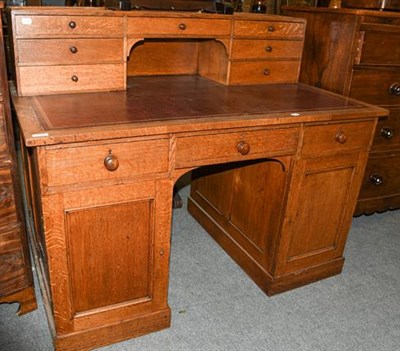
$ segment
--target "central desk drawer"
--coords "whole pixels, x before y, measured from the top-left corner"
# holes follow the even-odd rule
[[[15,17],[15,35],[20,38],[22,37],[26,38],[51,37],[79,36],[82,37],[86,36],[111,37],[123,37],[123,19],[119,17],[91,16],[69,16],[23,15],[19,15]]]
[[[21,39],[17,41],[18,53],[18,64],[33,64],[37,65],[68,64],[95,63],[99,62],[104,63],[109,63],[118,61],[123,63],[123,46],[124,44],[122,39]]]
[[[20,95],[34,95],[50,93],[64,93],[79,92],[100,91],[123,90],[125,85],[125,76],[124,63],[119,64],[78,65],[42,66],[23,66],[18,68],[20,75],[18,89]]]
[[[73,184],[88,183],[95,181],[123,179],[124,178],[131,178],[140,175],[154,174],[168,171],[169,159],[169,139],[159,139],[157,140],[150,140],[131,142],[114,143],[99,145],[53,149],[46,150],[47,182],[47,186],[60,186]],[[108,169],[106,163],[110,164]],[[114,169],[110,166],[117,167]]]
[[[280,57],[285,59],[292,58],[300,59],[302,54],[303,42],[301,41],[267,40],[236,39],[233,43],[232,54],[232,59],[261,59],[278,58]]]
[[[285,129],[279,129],[248,131],[212,134],[183,137],[177,137],[176,154],[176,167],[181,168],[228,162],[261,158],[274,155],[291,154],[297,149],[299,134],[299,128],[289,128]]]
[[[374,123],[373,121],[369,121],[365,122],[343,123],[326,125],[312,126],[306,127],[304,134],[302,153],[319,155],[328,152],[347,152],[353,150],[360,150],[368,147],[371,140]]]
[[[128,21],[127,34],[129,36],[136,35],[140,37],[153,36],[166,36],[170,35],[175,36],[201,36],[208,37],[229,36],[231,28],[231,20],[214,20],[202,19],[180,18],[156,18],[150,17],[148,18],[128,18],[127,23]]]

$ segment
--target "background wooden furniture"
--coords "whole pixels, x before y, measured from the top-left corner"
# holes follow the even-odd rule
[[[12,96],[21,131],[30,219],[34,230],[32,242],[56,349],[63,350],[92,348],[165,328],[170,325],[170,310],[167,299],[173,186],[180,176],[200,167],[207,173],[212,170],[206,166],[219,165],[219,173],[196,178],[191,198],[191,211],[264,291],[271,295],[340,273],[344,262],[343,251],[377,120],[386,110],[297,83],[305,21],[278,16],[197,14],[153,12],[124,13],[94,9],[12,9],[14,51],[19,72],[18,91]],[[58,23],[55,42],[69,50],[73,46],[87,55],[94,46],[85,42],[91,35],[101,41],[97,27],[103,15],[106,24],[117,23],[123,53],[131,55],[116,65],[132,75],[123,81],[126,91],[94,92],[85,84],[79,89],[70,89],[70,75],[81,71],[85,56],[75,64],[55,66],[62,59],[56,52],[43,59],[41,50],[34,50],[25,67],[20,58],[31,53],[26,47],[47,47],[44,31],[54,31],[53,23]],[[48,89],[42,81],[42,75],[24,76],[24,67],[42,72],[67,71],[66,81],[50,81]],[[72,21],[80,31],[77,40],[64,37]],[[46,95],[20,96],[36,93],[25,88],[34,86],[34,81]],[[103,46],[105,58],[115,53],[115,46]],[[177,51],[185,54],[186,60],[173,63]],[[31,32],[21,29],[23,22],[30,23],[35,30]],[[244,57],[238,47],[249,48]],[[75,93],[53,95],[59,91]],[[104,60],[95,63],[103,68]],[[263,196],[250,196],[252,191]],[[266,182],[258,178],[261,173]]]
[[[390,116],[379,122],[359,197],[355,215],[366,214],[400,208],[400,35],[400,13],[363,10],[315,8],[294,8],[286,7],[282,13],[307,19],[307,27],[300,81],[326,89],[390,109]]]
[[[37,308],[35,294],[33,286],[32,273],[29,252],[25,235],[25,226],[23,221],[22,208],[20,189],[18,178],[16,173],[17,169],[14,145],[14,139],[10,108],[8,86],[1,21],[1,11],[4,3],[0,3],[0,303],[6,302],[11,303],[17,302],[20,304],[19,315],[32,311]]]

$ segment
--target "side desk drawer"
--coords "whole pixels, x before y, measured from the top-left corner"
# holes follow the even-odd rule
[[[353,150],[359,150],[368,147],[372,134],[372,129],[374,125],[374,121],[369,121],[367,122],[345,123],[314,126],[310,126],[306,127],[304,133],[302,154],[307,155],[312,154],[319,155],[326,152],[347,152]]]
[[[18,63],[23,64],[44,65],[77,64],[88,63],[86,64],[101,62],[101,63],[122,62],[124,58],[123,55],[123,46],[124,44],[122,39],[21,39],[17,41],[18,53]]]
[[[12,177],[10,168],[6,167],[0,169],[0,228],[6,226],[7,226],[11,223],[15,223],[17,222],[15,202],[14,195],[14,190],[12,181]]]
[[[233,63],[232,61],[229,82],[231,84],[258,84],[281,83],[294,83],[298,81],[300,65],[300,61],[238,61]]]
[[[261,59],[278,58],[282,57],[283,59],[292,58],[300,59],[302,54],[303,45],[303,41],[264,40],[237,39],[233,41],[232,55],[232,59]]]
[[[273,154],[293,154],[297,148],[299,135],[299,128],[288,128],[286,129],[276,129],[213,134],[184,137],[177,137],[176,154],[176,167],[181,168],[211,164],[260,158]]]
[[[132,142],[125,142],[99,145],[76,147],[70,147],[62,149],[50,149],[46,150],[47,182],[47,186],[59,186],[105,180],[113,180],[127,178],[131,178],[140,175],[153,174],[168,171],[169,157],[169,139],[162,139],[158,140],[151,140]],[[105,164],[106,158],[111,155],[118,161],[118,167],[114,170],[109,170]]]
[[[286,22],[258,21],[246,21],[236,20],[234,23],[234,31],[233,33],[235,37],[259,37],[270,38],[301,39],[304,37],[305,29],[305,24],[297,22]]]
[[[136,35],[140,37],[165,35],[182,36],[202,36],[206,37],[229,36],[231,29],[231,20],[214,20],[202,19],[180,18],[158,18],[150,17],[148,18],[128,18],[127,34],[128,36]]]
[[[34,95],[48,93],[61,93],[97,91],[124,90],[125,78],[124,63],[119,64],[80,65],[70,66],[23,66],[18,68],[20,75],[18,89],[20,95]]]
[[[364,68],[360,69],[358,68],[354,70],[353,75],[352,83],[349,95],[350,97],[373,104],[382,106],[389,105],[400,105],[400,96],[390,91],[392,86],[398,85],[400,90],[400,69],[398,68]]]
[[[50,36],[55,37],[70,37],[77,36],[82,37],[86,36],[113,37],[123,37],[123,17],[89,16],[57,16],[35,15],[31,16],[27,15],[19,15],[15,17],[15,35],[19,38],[31,38],[46,37]]]

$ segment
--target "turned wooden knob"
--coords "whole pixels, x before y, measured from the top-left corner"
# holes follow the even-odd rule
[[[237,145],[237,149],[239,153],[243,155],[247,155],[249,153],[250,149],[250,145],[244,141],[240,141]]]
[[[372,174],[370,177],[371,182],[375,185],[378,186],[383,184],[383,177],[377,174]]]
[[[338,131],[335,137],[335,140],[339,143],[343,144],[346,143],[346,142],[348,138],[346,134],[342,131]]]
[[[113,171],[117,170],[119,166],[119,162],[117,157],[115,156],[110,152],[109,155],[106,156],[104,160],[104,164],[107,169],[108,170],[112,172]]]
[[[265,49],[266,52],[272,52],[272,47],[270,46],[266,46]]]
[[[77,47],[73,46],[72,45],[69,49],[72,54],[76,54],[78,51]]]
[[[187,27],[188,26],[184,23],[180,23],[178,27],[180,30],[185,30]]]
[[[268,69],[264,69],[263,73],[265,76],[269,76],[270,74],[270,70]]]
[[[272,25],[271,24],[268,28],[269,33],[270,32],[274,32],[275,30],[274,26]]]
[[[382,128],[380,133],[383,138],[387,139],[391,139],[394,135],[394,129],[390,128]]]
[[[79,78],[77,77],[79,76],[73,75],[72,74],[71,79],[73,82],[78,82]]]
[[[69,24],[68,24],[71,29],[77,28],[76,27],[76,22],[74,21],[70,21]]]
[[[393,83],[390,87],[390,93],[393,95],[400,96],[400,83]]]

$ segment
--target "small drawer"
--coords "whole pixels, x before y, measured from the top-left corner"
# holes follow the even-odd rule
[[[18,56],[18,63],[24,65],[28,64],[35,65],[78,64],[87,63],[85,64],[120,62],[124,62],[123,49],[124,44],[122,39],[22,39],[17,40]]]
[[[272,38],[303,39],[305,32],[305,23],[301,22],[287,22],[259,21],[254,21],[238,20],[234,22],[234,37],[257,37]]]
[[[297,148],[299,136],[299,128],[288,128],[286,129],[278,129],[249,131],[245,131],[229,133],[223,133],[184,137],[177,137],[176,154],[176,167],[181,168],[211,164],[260,158],[279,154],[293,154]]]
[[[359,200],[382,197],[389,196],[400,195],[400,155],[398,151],[397,153],[371,153],[365,171],[359,198]]]
[[[390,109],[390,115],[386,118],[380,119],[378,123],[373,144],[373,150],[385,150],[389,148],[398,148],[400,145],[400,109]]]
[[[300,61],[238,61],[233,63],[232,61],[229,82],[231,84],[259,84],[282,83],[294,83],[298,81],[298,78],[300,66]]]
[[[76,36],[83,37],[109,37],[107,38],[123,37],[123,17],[89,16],[70,16],[22,15],[15,15],[15,34],[17,38],[21,38],[60,37],[72,37]]]
[[[95,181],[112,180],[118,180],[126,178],[131,178],[140,175],[154,174],[168,171],[169,157],[169,139],[161,139],[159,140],[151,140],[114,143],[99,145],[66,148],[62,149],[50,149],[46,150],[47,181],[47,186],[60,186],[73,184],[88,183]]]
[[[232,53],[231,56],[233,60],[250,59],[272,59],[281,58],[285,59],[290,58],[300,59],[302,55],[303,43],[302,41],[265,40],[237,39],[235,39],[233,43]]]
[[[164,36],[171,35],[179,37],[182,36],[195,36],[212,37],[229,36],[231,29],[231,20],[217,20],[185,18],[162,18],[150,17],[148,18],[128,18],[127,33],[128,36],[133,35],[141,37]]]
[[[18,93],[21,95],[29,95],[82,92],[99,91],[123,90],[125,85],[125,77],[124,64],[119,64],[78,65],[72,66],[27,66],[19,67]]]
[[[400,107],[400,72],[399,68],[381,68],[379,67],[375,68],[371,67],[367,68],[361,68],[354,69],[353,76],[350,92],[351,97],[373,104],[382,106],[399,105]]]
[[[391,64],[400,65],[400,44],[400,26],[392,26],[391,31],[384,28],[381,30],[378,29],[374,30],[366,30],[363,32],[363,41],[360,58],[360,64]]]
[[[307,126],[304,132],[302,153],[305,155],[312,154],[319,155],[323,153],[338,152],[345,152],[367,148],[370,142],[374,126],[374,121],[367,121],[369,122],[347,123],[312,126]]]
[[[6,226],[17,221],[16,210],[13,185],[11,172],[10,168],[0,168],[0,227]]]

